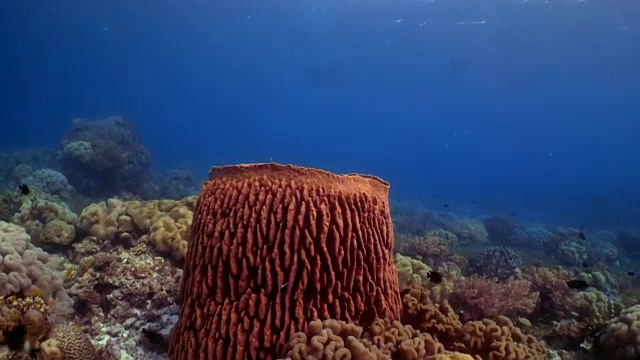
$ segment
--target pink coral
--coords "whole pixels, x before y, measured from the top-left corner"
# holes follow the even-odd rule
[[[454,284],[454,288],[449,300],[454,309],[459,310],[461,317],[464,321],[477,320],[481,320],[487,318],[495,318],[499,315],[516,316],[522,316],[530,314],[535,308],[539,297],[539,292],[531,292],[531,283],[526,280],[517,280],[510,278],[506,283],[499,283],[496,279],[492,278],[480,277],[474,275],[467,278],[457,280]]]

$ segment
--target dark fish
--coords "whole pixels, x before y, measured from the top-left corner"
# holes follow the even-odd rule
[[[443,280],[443,275],[440,273],[435,271],[431,271],[427,273],[427,277],[429,278],[432,283],[436,284],[440,284]]]
[[[583,280],[578,280],[574,279],[566,282],[566,283],[570,288],[579,290],[583,290],[589,287],[590,286],[589,283]]]
[[[119,288],[118,286],[111,284],[107,282],[97,282],[93,287],[94,291],[98,293],[103,295],[107,295]]]
[[[4,342],[10,350],[18,350],[23,348],[24,340],[25,335],[26,337],[27,329],[24,324],[19,324],[9,331],[3,331]]]
[[[474,200],[471,202],[474,204],[478,204],[478,201]]]
[[[628,270],[627,275],[632,276],[636,275],[635,274],[635,272],[633,271],[629,271]]]
[[[91,305],[88,300],[81,298],[77,300],[74,303],[73,307],[74,311],[77,315],[84,316],[88,315],[91,310]]]
[[[30,192],[30,188],[25,184],[20,184],[18,187],[18,188],[23,195],[28,195]]]
[[[165,339],[162,335],[155,331],[144,328],[141,331],[142,333],[145,337],[150,343],[155,345],[164,342]]]
[[[436,195],[436,199],[437,197],[439,200],[440,196],[441,195]]]
[[[578,238],[581,240],[586,240],[587,238],[584,232],[583,233],[584,226],[581,226],[580,230],[578,234]]]
[[[505,203],[508,201],[506,199],[502,199],[502,202]]]
[[[443,207],[448,208],[450,207],[450,205],[445,203],[444,205],[443,203]]]
[[[587,268],[590,266],[586,261],[583,261],[582,266],[582,267]]]
[[[100,304],[101,310],[102,310],[105,317],[107,316],[112,308],[112,304],[110,300],[108,299],[106,295],[102,295],[100,298]]]

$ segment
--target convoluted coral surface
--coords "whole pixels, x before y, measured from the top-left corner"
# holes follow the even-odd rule
[[[175,359],[275,358],[282,350],[290,335],[305,328],[310,320],[332,318],[366,325],[376,318],[399,319],[401,310],[397,273],[393,259],[393,235],[388,203],[388,184],[375,177],[356,175],[338,176],[324,171],[273,164],[258,164],[212,168],[210,179],[203,187],[193,220],[192,240],[185,264],[181,293],[182,301],[179,321],[170,348],[170,356]]]

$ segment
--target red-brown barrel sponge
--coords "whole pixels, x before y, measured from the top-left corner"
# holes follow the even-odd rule
[[[393,258],[394,237],[388,202],[389,184],[375,177],[355,174],[337,175],[321,170],[269,163],[213,167],[201,191],[194,215],[191,240],[186,258],[181,288],[180,318],[173,333],[169,350],[171,359],[273,359],[279,356],[291,334],[305,330],[309,320],[333,318],[367,326],[375,318],[399,319],[402,307],[399,292],[398,277]]]

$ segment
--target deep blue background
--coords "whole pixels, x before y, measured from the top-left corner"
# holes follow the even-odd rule
[[[637,220],[640,189],[640,4],[637,0],[539,1],[361,1],[351,5],[346,1],[104,1],[3,1],[0,16],[0,151],[44,145],[56,146],[74,118],[101,118],[111,115],[125,115],[137,124],[158,169],[191,168],[203,176],[211,164],[275,161],[325,168],[336,172],[371,172],[391,181],[395,196],[418,198],[432,207],[450,203],[455,210],[479,212],[514,211],[532,218],[578,222],[627,222]]]

